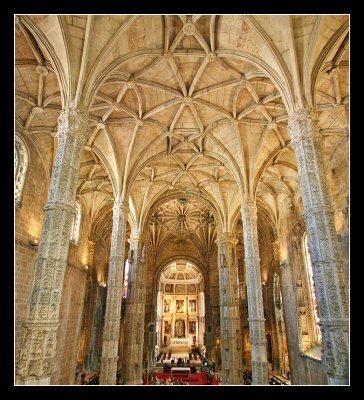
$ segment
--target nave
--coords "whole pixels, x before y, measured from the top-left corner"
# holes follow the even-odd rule
[[[164,361],[196,362],[196,373],[204,373],[197,364],[199,352],[212,363],[223,385],[268,385],[289,371],[291,385],[349,385],[350,372],[349,333],[350,274],[349,257],[350,33],[349,14],[278,15],[226,15],[22,14],[14,16],[15,113],[14,118],[15,301],[14,378],[15,385],[74,385],[76,372],[89,385],[143,385],[144,371],[163,373]]]

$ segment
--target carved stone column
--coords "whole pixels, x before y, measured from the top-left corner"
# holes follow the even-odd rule
[[[245,202],[242,207],[242,216],[245,254],[246,277],[248,308],[248,315],[251,351],[252,381],[252,385],[264,385],[268,384],[268,368],[266,348],[265,323],[263,304],[260,265],[257,225],[257,210],[255,202]]]
[[[307,230],[315,283],[315,288],[320,316],[320,326],[322,334],[322,366],[328,377],[329,384],[348,384],[349,367],[348,344],[349,329],[348,320],[348,294],[343,271],[343,264],[340,258],[334,222],[334,213],[332,208],[324,169],[323,156],[321,146],[319,128],[314,114],[304,108],[289,116],[289,132],[291,139],[291,143],[296,155],[299,179],[302,195],[304,214]]]
[[[126,228],[129,209],[127,205],[122,201],[116,200],[113,209],[113,223],[111,243],[107,289],[106,309],[103,333],[103,340],[100,379],[100,385],[116,385],[116,379],[118,355],[120,331],[121,305],[123,280],[124,258],[126,235]]]
[[[142,384],[143,364],[143,351],[144,331],[145,309],[146,287],[146,264],[145,260],[147,248],[147,237],[140,234],[136,234],[131,238],[129,264],[130,262],[129,279],[129,293],[126,301],[125,322],[125,336],[123,357],[122,380],[123,384],[133,385]]]
[[[209,355],[211,359],[216,361],[216,355],[214,339],[212,332],[213,328],[212,310],[210,290],[211,290],[210,280],[211,262],[210,257],[211,256],[207,255],[206,260],[206,280],[204,285],[205,301],[205,329],[202,343],[206,346],[206,350]],[[210,325],[210,331],[208,330]]]
[[[23,335],[20,354],[16,369],[16,384],[49,384],[55,364],[57,337],[57,332],[59,321],[59,313],[62,295],[64,275],[67,264],[68,252],[80,164],[80,159],[88,134],[88,118],[83,112],[73,109],[66,109],[61,112],[58,122],[58,133],[59,141],[53,167],[47,202],[44,208],[45,214],[39,248],[35,264],[30,300]]]
[[[290,228],[294,220],[292,209],[292,199],[284,192],[276,194],[276,204],[278,212],[278,221],[277,228],[278,240],[273,244],[275,259],[279,266],[279,274],[281,291],[282,295],[283,311],[285,326],[285,333],[288,350],[289,366],[292,384],[304,384],[304,375],[302,372],[302,361],[299,350],[299,334],[297,320],[297,298],[296,287],[293,268],[294,262],[292,243],[290,240]],[[284,335],[282,329],[281,336],[281,345],[283,345]],[[282,349],[281,350],[281,366],[284,361]]]
[[[221,343],[222,369],[222,384],[227,385],[231,384],[239,385],[243,384],[242,379],[242,350],[240,326],[240,318],[237,279],[236,260],[235,247],[237,240],[231,234],[225,233],[219,236],[217,240],[218,248],[219,291],[220,309]]]

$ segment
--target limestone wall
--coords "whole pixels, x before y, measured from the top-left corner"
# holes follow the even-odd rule
[[[28,148],[29,152],[29,162],[24,184],[20,207],[15,209],[15,357],[18,358],[21,339],[22,326],[26,317],[34,268],[34,263],[37,253],[38,247],[29,245],[29,241],[40,238],[43,219],[44,215],[43,210],[47,197],[49,179],[37,149],[29,138],[25,136],[21,136]],[[38,183],[43,181],[43,185]]]

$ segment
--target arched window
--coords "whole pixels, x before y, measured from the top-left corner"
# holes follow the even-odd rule
[[[319,315],[318,304],[315,292],[314,281],[313,271],[312,266],[309,250],[307,233],[305,233],[303,237],[303,242],[306,270],[308,278],[309,285],[311,306],[312,312],[314,316],[315,322],[315,330],[316,340],[317,344],[321,344],[321,331],[319,325],[320,319]]]
[[[14,169],[15,177],[15,186],[14,190],[15,194],[15,206],[20,208],[21,202],[21,197],[24,184],[25,180],[26,172],[27,171],[29,158],[27,149],[24,142],[20,137],[16,135],[15,138],[15,152],[14,157],[15,155],[15,171]]]
[[[75,206],[74,216],[73,219],[71,232],[70,239],[73,243],[77,244],[79,237],[80,226],[81,218],[81,209],[80,205],[78,201],[76,201]]]
[[[128,277],[129,267],[129,263],[128,258],[125,262],[124,273],[123,287],[122,292],[122,297],[123,299],[127,297],[128,285]]]

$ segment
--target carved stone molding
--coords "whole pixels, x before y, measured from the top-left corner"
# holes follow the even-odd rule
[[[330,200],[324,167],[318,124],[315,113],[310,110],[303,109],[289,116],[289,132],[297,161],[298,173],[304,211],[304,217],[306,224],[315,283],[315,289],[322,327],[322,341],[323,351],[322,364],[323,368],[332,382],[346,384],[348,380],[348,335],[344,332],[348,332],[348,295],[343,270],[343,265],[340,259],[334,221],[334,215]],[[344,325],[336,323],[338,320],[344,321]],[[322,322],[327,321],[327,325]]]
[[[115,200],[113,208],[113,223],[109,264],[106,307],[104,328],[100,377],[100,385],[116,385],[116,376],[118,356],[121,308],[121,300],[122,292],[120,287],[123,277],[127,219],[129,210],[128,205],[120,200]]]
[[[260,262],[258,241],[257,220],[257,208],[255,202],[249,201],[242,204],[242,215],[244,239],[246,273],[247,293],[249,320],[250,341],[252,358],[252,385],[263,385],[268,384],[268,375],[266,347],[265,324],[260,267]]]
[[[148,246],[149,236],[143,233],[133,232],[130,242],[133,258],[130,263],[129,276],[129,287],[125,313],[125,323],[124,344],[122,368],[122,375],[121,377],[123,384],[142,384],[143,360],[144,324],[145,314],[146,286],[146,275],[147,267],[145,262],[146,256],[145,252]]]
[[[195,33],[196,29],[194,24],[192,22],[188,22],[184,24],[183,29],[183,33],[187,36],[191,36]]]
[[[229,233],[224,233],[219,235],[217,240],[218,248],[218,258],[220,302],[221,349],[222,367],[224,371],[229,371],[229,373],[223,375],[223,379],[222,384],[242,384],[241,331],[240,333],[239,305],[237,279],[236,258],[236,243],[238,242],[234,236]]]
[[[84,114],[74,110],[63,110],[59,122],[60,139],[55,158],[48,195],[48,201],[44,208],[45,214],[35,267],[27,316],[22,339],[23,343],[16,369],[17,373],[17,379],[21,383],[28,383],[32,380],[32,384],[49,383],[55,361],[57,338],[57,328],[62,295],[64,275],[67,264],[68,251],[80,163],[80,158],[88,133],[88,121]]]

